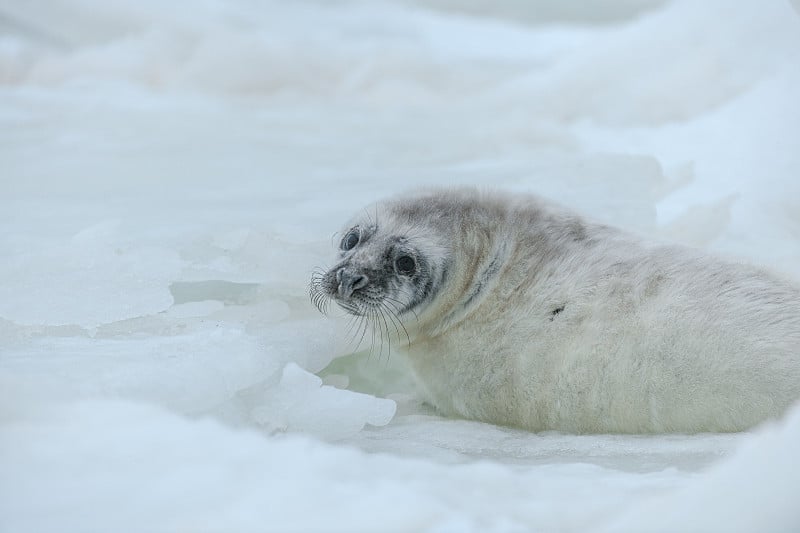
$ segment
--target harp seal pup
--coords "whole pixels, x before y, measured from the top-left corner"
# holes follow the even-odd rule
[[[331,300],[372,327],[380,337],[402,344],[425,399],[447,415],[524,428],[581,433],[729,432],[742,430],[781,414],[800,397],[800,287],[757,267],[719,259],[688,247],[647,242],[620,230],[588,220],[534,196],[462,189],[431,190],[390,199],[366,210],[344,228],[337,264],[312,278],[311,297],[320,307]]]

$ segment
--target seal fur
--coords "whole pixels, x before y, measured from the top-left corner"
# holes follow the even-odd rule
[[[721,259],[684,246],[648,242],[617,229],[590,221],[536,197],[463,189],[432,190],[387,200],[347,224],[337,265],[312,280],[311,293],[316,301],[332,300],[404,349],[425,398],[445,414],[534,430],[557,430],[580,433],[625,433],[739,431],[781,414],[800,397],[800,288],[761,268]]]

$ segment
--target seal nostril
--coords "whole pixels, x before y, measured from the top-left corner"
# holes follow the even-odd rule
[[[368,280],[367,276],[363,275],[358,275],[353,278],[352,286],[354,291],[362,288],[368,284]]]
[[[349,298],[352,294],[354,292],[366,286],[369,280],[367,276],[362,274],[354,274],[344,268],[342,268],[337,272],[338,290],[339,295],[345,298]]]

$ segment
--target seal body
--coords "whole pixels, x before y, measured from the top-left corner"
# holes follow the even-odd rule
[[[381,334],[403,344],[419,386],[429,402],[445,414],[534,430],[557,430],[581,433],[623,433],[739,431],[781,414],[800,397],[800,287],[757,267],[719,259],[687,247],[646,242],[615,228],[595,223],[534,197],[462,189],[429,191],[388,200],[368,210],[345,228],[338,264],[312,281],[312,294],[318,300],[332,299]]]

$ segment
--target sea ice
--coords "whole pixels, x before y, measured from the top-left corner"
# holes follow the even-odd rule
[[[455,3],[437,0],[249,2],[51,0],[4,3],[0,13],[0,531],[608,531],[703,528],[735,531],[798,530],[796,449],[800,448],[800,406],[785,419],[746,434],[637,436],[538,434],[439,416],[420,401],[400,356],[347,337],[348,321],[319,315],[307,298],[312,269],[330,266],[340,225],[372,200],[428,185],[496,187],[539,193],[607,223],[727,253],[800,277],[800,104],[800,23],[796,3],[656,0],[605,0],[591,4],[552,0]]]

